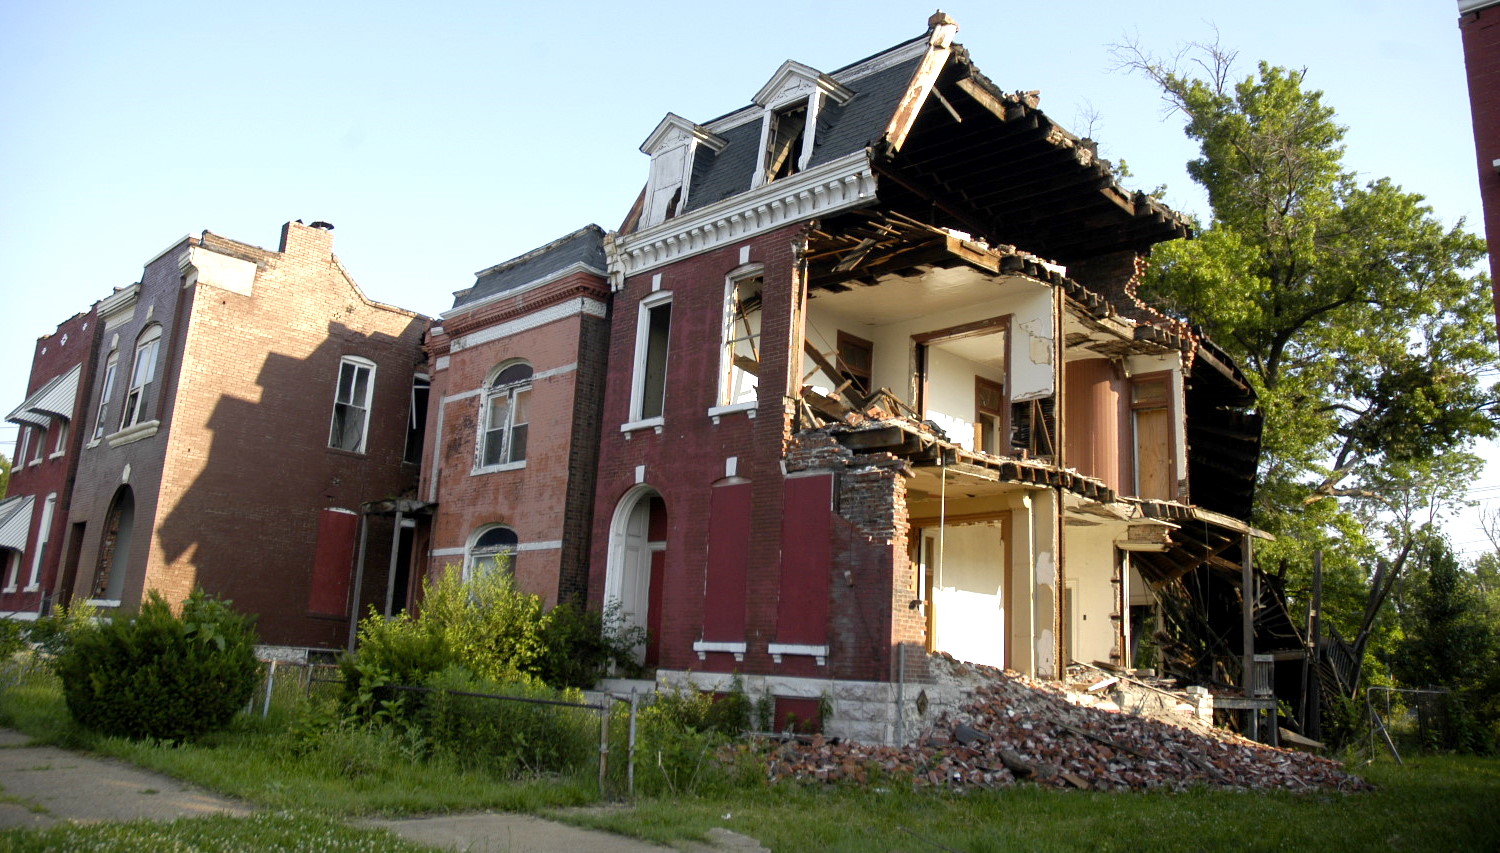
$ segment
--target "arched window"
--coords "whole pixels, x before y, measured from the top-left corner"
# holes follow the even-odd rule
[[[485,391],[483,416],[481,420],[479,443],[479,467],[484,468],[525,461],[529,415],[529,402],[533,372],[532,366],[524,362],[517,362],[501,368],[488,384]]]
[[[472,539],[467,552],[464,569],[464,577],[466,581],[473,577],[476,571],[485,571],[497,568],[507,571],[512,571],[511,562],[518,546],[518,538],[515,532],[509,528],[501,525],[492,525],[478,529]]]
[[[141,421],[147,408],[147,395],[149,386],[154,378],[155,368],[162,332],[160,324],[153,324],[143,331],[138,338],[131,370],[129,388],[124,407],[120,427],[123,429],[135,425]]]

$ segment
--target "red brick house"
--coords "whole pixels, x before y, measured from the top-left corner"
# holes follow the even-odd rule
[[[1054,678],[1068,660],[1130,662],[1132,609],[1152,601],[1145,583],[1167,581],[1242,545],[1260,433],[1249,386],[1218,349],[1133,296],[1152,244],[1189,235],[1187,222],[1153,198],[1121,187],[1091,141],[1073,136],[1041,113],[1034,93],[1006,94],[979,71],[940,12],[923,36],[828,74],[789,60],[743,107],[702,125],[670,113],[641,147],[652,159],[647,185],[624,225],[606,244],[612,296],[588,585],[593,603],[618,602],[626,619],[651,631],[642,659],[659,675],[719,686],[731,671],[775,698],[779,716],[810,717],[831,706],[833,729],[865,739],[897,739],[917,713],[928,650]]]
[[[68,595],[58,571],[65,538],[67,510],[82,445],[98,340],[97,319],[93,309],[70,318],[36,342],[26,399],[5,417],[19,428],[12,473],[0,510],[0,616],[31,620],[50,609],[51,602]]]
[[[475,285],[456,293],[453,308],[437,319],[428,336],[433,399],[429,412],[420,496],[434,506],[426,570],[435,573],[456,565],[467,575],[500,555],[506,556],[521,586],[555,604],[562,600],[583,601],[587,592],[590,530],[601,394],[606,351],[608,291],[603,230],[592,224],[528,253],[477,273]]]
[[[1500,330],[1500,3],[1495,0],[1458,0],[1459,22],[1466,68],[1476,153],[1477,176],[1484,213],[1484,229],[1488,240],[1492,283],[1497,320],[1497,330]]]
[[[366,299],[332,251],[332,225],[285,224],[278,250],[270,251],[208,232],[176,241],[147,263],[140,280],[97,303],[97,350],[82,372],[95,375],[88,417],[77,425],[76,483],[66,508],[67,528],[58,588],[105,608],[132,608],[152,589],[177,602],[197,584],[256,615],[263,642],[335,648],[345,643],[353,609],[398,609],[416,531],[378,508],[381,501],[407,499],[416,482],[419,417],[412,417],[425,389],[420,344],[427,318]],[[359,549],[365,555],[360,598],[350,600]]]

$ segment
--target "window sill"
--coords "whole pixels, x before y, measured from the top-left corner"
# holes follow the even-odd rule
[[[28,585],[21,590],[24,593],[32,593],[40,591],[40,583],[33,583]]]
[[[328,452],[339,455],[362,459],[368,455],[363,451],[353,451],[331,446],[326,448]]]
[[[648,429],[653,429],[658,434],[662,433],[664,420],[661,416],[625,423],[620,426],[620,430],[628,439],[633,432]]]
[[[85,603],[91,606],[101,608],[118,608],[122,601],[118,599],[88,599]]]
[[[815,645],[793,644],[770,643],[767,651],[771,654],[774,663],[781,664],[783,655],[801,655],[815,657],[819,666],[825,665],[828,652],[828,645]]]
[[[734,655],[736,662],[742,662],[748,645],[744,642],[701,641],[694,641],[693,649],[697,654],[700,661],[706,660],[706,654],[712,652],[730,653]]]
[[[525,460],[518,461],[487,466],[476,467],[471,470],[471,475],[478,475],[524,469],[527,465]]]
[[[27,467],[34,467],[40,465],[43,460],[40,456],[32,459],[27,462]]]
[[[147,438],[156,434],[160,425],[159,420],[149,420],[122,429],[113,434],[106,436],[105,440],[111,448],[117,447]]]
[[[61,458],[65,455],[65,451],[58,451],[49,455],[48,458],[49,460],[53,460]]]
[[[9,585],[3,588],[0,588],[0,594],[9,594],[18,592],[18,587],[14,585]]]
[[[707,410],[707,414],[714,424],[718,424],[722,416],[738,413],[744,413],[746,417],[752,419],[756,417],[757,411],[757,403],[752,401],[727,405],[716,406]]]
[[[87,449],[92,449],[98,446],[101,442],[101,437],[95,437],[88,442],[86,446]]]

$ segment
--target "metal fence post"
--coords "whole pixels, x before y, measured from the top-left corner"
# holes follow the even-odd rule
[[[634,774],[636,747],[638,695],[636,687],[632,686],[630,697],[627,778],[627,795],[633,799],[634,793]]]
[[[606,694],[600,706],[600,717],[601,723],[599,769],[599,785],[601,797],[607,796],[606,782],[609,747],[608,741],[609,733],[610,708],[613,698],[610,694]]]
[[[264,720],[268,715],[273,689],[275,676],[277,668],[277,661],[274,659],[269,662],[269,667],[266,678],[266,685],[263,702],[262,716]]]

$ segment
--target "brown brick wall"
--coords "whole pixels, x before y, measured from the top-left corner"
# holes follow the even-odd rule
[[[367,301],[331,253],[331,233],[292,222],[283,229],[282,251],[274,253],[205,233],[202,246],[259,264],[249,297],[203,283],[183,290],[175,250],[148,265],[131,330],[121,327],[122,373],[134,329],[143,325],[148,304],[166,330],[158,374],[164,394],[154,405],[163,425],[157,435],[114,449],[103,443],[87,452],[88,489],[74,504],[89,519],[102,519],[127,463],[136,501],[136,526],[125,606],[138,602],[143,582],[176,602],[197,584],[258,615],[262,639],[275,643],[336,647],[346,640],[347,620],[307,613],[318,513],[327,506],[357,510],[362,502],[400,495],[411,490],[414,471],[401,463],[412,378],[418,367],[424,317]],[[376,363],[365,453],[352,453],[327,447],[336,384],[342,357],[357,356]],[[370,524],[361,604],[384,604],[391,520],[379,518]],[[82,549],[81,575],[93,574],[99,541],[90,534]]]

